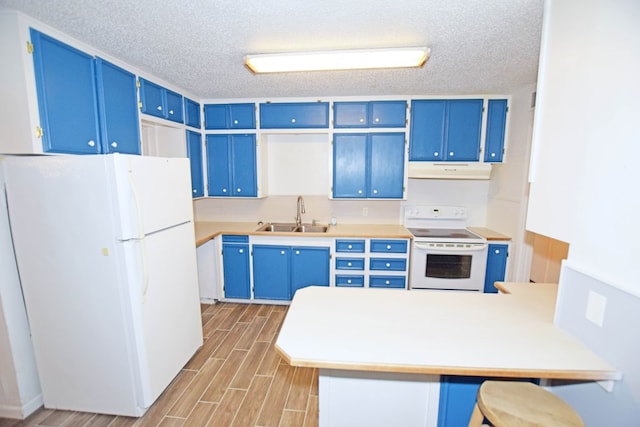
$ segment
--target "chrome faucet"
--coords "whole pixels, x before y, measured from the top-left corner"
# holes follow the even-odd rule
[[[297,201],[297,212],[295,220],[296,222],[296,227],[301,227],[302,225],[302,218],[301,214],[306,213],[305,207],[304,200],[302,196],[298,196]]]

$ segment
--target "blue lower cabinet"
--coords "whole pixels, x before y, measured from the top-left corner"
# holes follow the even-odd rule
[[[248,236],[223,236],[223,249],[224,293],[225,298],[237,298],[246,299],[250,298],[250,266]],[[245,239],[247,243],[240,243]]]
[[[330,267],[329,263],[330,251],[329,247],[307,247],[253,244],[254,299],[291,300],[297,290],[309,286],[330,286]]]
[[[391,288],[404,289],[406,286],[406,280],[405,276],[390,276],[384,275],[376,276],[372,275],[369,279],[369,288]]]
[[[308,286],[330,286],[330,250],[326,247],[293,247],[291,254],[291,296],[292,298],[297,290]]]
[[[335,275],[335,287],[364,287],[364,275]]]
[[[486,272],[485,276],[484,289],[484,293],[498,293],[498,289],[494,285],[495,282],[504,281],[506,272],[509,244],[489,244],[488,248]]]
[[[254,298],[260,299],[288,300],[291,298],[289,273],[290,269],[290,247],[286,246],[268,245],[257,245],[253,244],[253,251]]]

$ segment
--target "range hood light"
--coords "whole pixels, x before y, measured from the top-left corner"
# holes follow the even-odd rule
[[[267,73],[338,70],[371,69],[402,68],[421,67],[429,57],[430,49],[426,47],[411,47],[409,48],[367,49],[359,50],[348,50],[313,52],[280,53],[245,55],[245,65],[255,73]]]

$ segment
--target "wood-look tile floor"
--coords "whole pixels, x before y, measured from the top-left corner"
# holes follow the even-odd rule
[[[126,426],[145,427],[212,426],[309,427],[318,425],[318,373],[316,369],[292,367],[279,357],[273,347],[279,329],[286,313],[287,306],[220,303],[213,305],[202,305],[202,316],[204,344],[142,418],[135,418],[46,409],[42,408],[23,421],[0,419],[0,427],[47,426],[121,427]]]

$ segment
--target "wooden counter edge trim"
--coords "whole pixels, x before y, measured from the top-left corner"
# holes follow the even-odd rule
[[[505,294],[511,294],[511,292],[501,283],[503,282],[494,282],[494,287],[498,289],[501,292]]]
[[[508,378],[535,378],[594,381],[617,380],[622,379],[622,373],[618,371],[602,371],[598,370],[582,371],[523,369],[481,368],[477,367],[469,368],[442,366],[421,366],[382,364],[363,364],[317,361],[293,359],[275,343],[274,347],[276,351],[289,365],[298,367],[352,371],[386,372],[393,373],[426,374],[472,376],[503,377]]]

